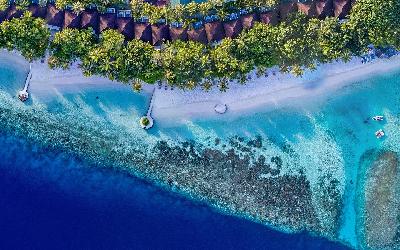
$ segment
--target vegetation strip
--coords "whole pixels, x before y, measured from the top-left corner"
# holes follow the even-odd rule
[[[20,18],[13,18],[0,24],[0,47],[20,51],[27,59],[32,60],[44,57],[48,43],[50,51],[49,66],[67,68],[78,59],[85,75],[99,75],[130,84],[139,91],[143,82],[150,83],[161,81],[182,88],[192,89],[199,86],[207,90],[217,85],[221,90],[226,90],[230,81],[246,82],[251,71],[255,69],[262,75],[266,68],[278,65],[284,71],[289,71],[300,76],[305,68],[314,68],[317,62],[327,62],[339,59],[347,59],[351,56],[361,54],[371,44],[378,46],[393,46],[399,49],[400,17],[400,3],[395,0],[357,0],[346,22],[334,17],[328,17],[322,20],[308,17],[303,13],[290,14],[284,21],[275,26],[255,21],[253,29],[245,29],[235,38],[224,38],[216,47],[193,41],[186,42],[178,40],[165,43],[160,49],[156,49],[150,44],[137,39],[126,42],[125,37],[116,30],[106,29],[98,38],[91,29],[76,29],[66,28],[56,34],[50,43],[50,33],[43,20],[26,13]]]

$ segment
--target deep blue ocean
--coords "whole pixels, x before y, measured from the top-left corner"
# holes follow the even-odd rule
[[[221,214],[201,203],[192,201],[164,190],[154,185],[125,174],[96,167],[92,167],[81,159],[32,144],[0,130],[0,249],[346,249],[343,245],[304,233],[296,234],[288,234],[279,232],[262,225],[234,217]]]

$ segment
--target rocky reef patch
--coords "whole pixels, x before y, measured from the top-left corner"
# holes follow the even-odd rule
[[[209,138],[209,142],[199,141],[180,141],[170,140],[151,135],[141,130],[130,130],[125,126],[114,124],[100,117],[91,115],[76,105],[59,107],[56,112],[49,112],[47,108],[33,105],[27,106],[0,95],[0,124],[5,131],[18,134],[40,143],[45,147],[61,149],[84,157],[95,163],[117,168],[152,181],[164,187],[203,201],[225,212],[241,216],[287,231],[296,231],[307,230],[336,240],[339,225],[343,192],[342,170],[340,151],[336,150],[333,139],[328,133],[318,132],[318,139],[309,142],[303,137],[302,151],[290,142],[278,145],[260,136],[246,138],[235,136],[228,138]]]
[[[395,152],[391,151],[376,152],[371,150],[364,155],[360,165],[363,170],[359,178],[358,191],[359,196],[357,229],[360,247],[367,249],[400,249],[400,184],[399,157]]]

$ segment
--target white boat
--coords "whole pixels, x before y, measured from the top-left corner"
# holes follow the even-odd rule
[[[372,119],[376,121],[383,121],[384,117],[382,116],[374,116]]]
[[[376,130],[375,134],[378,139],[383,138],[381,137],[385,136],[385,134],[383,130],[381,129],[377,131]]]

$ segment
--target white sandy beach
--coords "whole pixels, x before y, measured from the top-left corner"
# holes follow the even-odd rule
[[[389,59],[378,59],[363,65],[360,58],[354,58],[349,62],[335,62],[318,66],[315,71],[306,71],[302,77],[295,77],[290,74],[279,73],[277,68],[268,70],[268,77],[257,78],[253,75],[251,80],[245,85],[231,84],[229,90],[223,93],[216,89],[206,92],[200,89],[185,91],[177,89],[167,90],[149,85],[144,86],[144,92],[150,93],[154,90],[154,96],[152,117],[157,120],[174,121],[176,122],[199,118],[237,115],[244,112],[251,113],[261,109],[265,110],[286,104],[289,100],[308,99],[335,90],[359,80],[367,78],[373,75],[400,69],[400,54]],[[112,89],[124,91],[132,91],[131,87],[100,77],[84,77],[79,68],[75,65],[68,70],[50,70],[46,63],[32,62],[32,78],[29,89],[30,95],[40,98],[50,98],[55,95],[61,95],[65,93],[78,93],[83,89],[91,88],[100,89]],[[0,58],[29,67],[28,63],[19,55],[1,50]],[[214,107],[218,104],[226,104],[228,108],[227,113],[222,115],[215,112]]]

